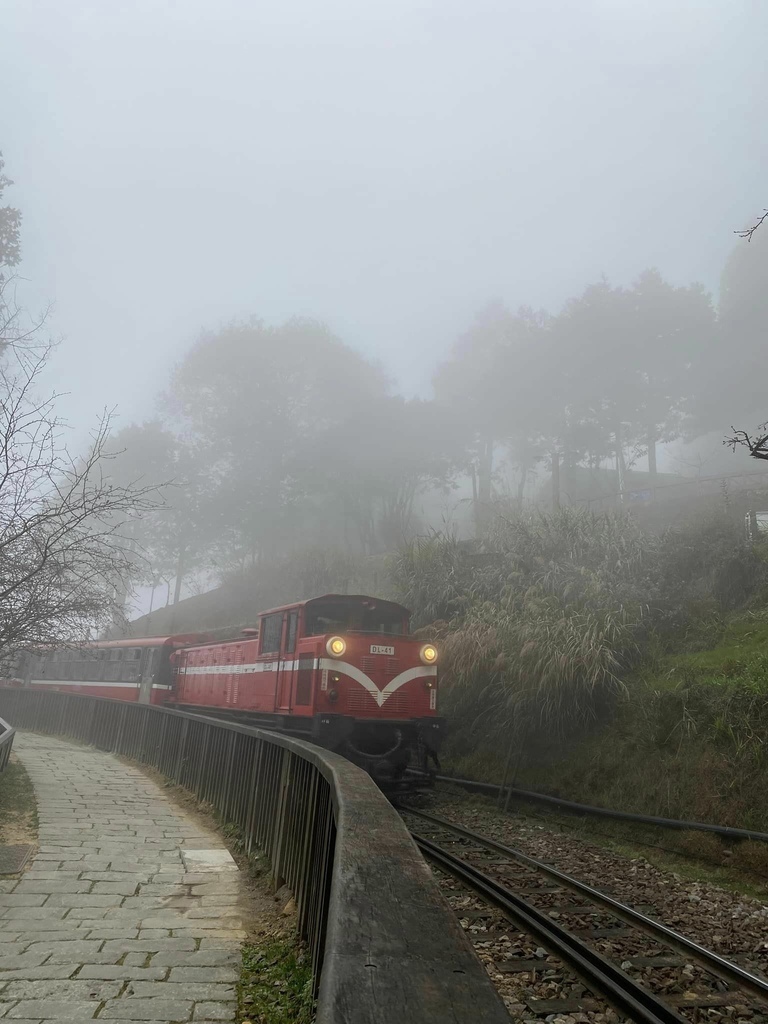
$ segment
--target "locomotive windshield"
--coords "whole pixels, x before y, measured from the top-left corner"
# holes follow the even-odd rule
[[[386,603],[366,602],[317,601],[309,606],[306,613],[305,635],[311,636],[332,633],[359,632],[394,635],[401,635],[405,632],[403,611]]]

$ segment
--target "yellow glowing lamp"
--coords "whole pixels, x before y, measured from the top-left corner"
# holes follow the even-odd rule
[[[337,658],[343,656],[347,647],[346,641],[342,638],[338,636],[334,636],[329,639],[326,644],[327,652],[332,656]]]
[[[438,656],[437,648],[431,644],[426,644],[421,648],[420,653],[421,660],[427,665],[431,665],[436,663]]]

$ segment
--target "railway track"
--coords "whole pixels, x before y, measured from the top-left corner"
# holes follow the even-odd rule
[[[470,912],[476,920],[484,915],[492,933],[501,935],[511,922],[522,932],[532,937],[583,980],[590,994],[562,999],[524,999],[532,1016],[568,1015],[596,1011],[601,1001],[610,1003],[623,1017],[648,1024],[733,1020],[768,1021],[768,981],[701,946],[648,915],[654,908],[634,908],[535,858],[437,816],[407,807],[401,807],[416,844],[430,861],[475,894],[483,903]],[[496,972],[520,975],[522,990],[533,987],[528,979],[552,967],[552,963],[520,956],[494,961]]]

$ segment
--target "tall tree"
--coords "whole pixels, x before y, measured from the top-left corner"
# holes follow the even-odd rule
[[[325,326],[313,320],[293,319],[276,328],[257,320],[232,324],[217,333],[202,336],[174,372],[168,403],[205,466],[209,485],[205,513],[224,540],[224,556],[231,564],[256,562],[291,547],[307,523],[309,494],[294,468],[306,443],[336,423],[361,421],[372,402],[386,393],[386,381],[382,372],[333,335]]]
[[[139,424],[132,424],[113,436],[111,447],[115,453],[111,468],[111,479],[125,486],[136,485],[152,491],[156,496],[156,504],[152,511],[130,525],[135,558],[135,580],[155,586],[175,582],[173,604],[178,603],[185,577],[205,566],[215,539],[215,524],[208,519],[209,485],[205,462],[192,446],[157,420]]]
[[[518,468],[522,493],[527,475],[535,464],[557,447],[564,409],[561,368],[554,359],[548,315],[524,308],[514,314],[499,303],[491,303],[478,315],[472,327],[458,339],[448,360],[439,367],[433,379],[437,401],[451,409],[465,429],[466,443],[473,480],[478,528],[484,528],[491,502],[495,455],[503,444]]]
[[[768,232],[761,230],[754,235],[751,242],[739,241],[731,252],[723,271],[720,284],[718,331],[713,343],[699,354],[694,367],[698,383],[697,400],[693,408],[696,433],[725,432],[733,423],[749,427],[766,420],[766,405],[760,385],[762,379],[768,333]]]
[[[315,444],[307,445],[304,464],[297,469],[327,500],[326,515],[345,521],[363,553],[370,554],[392,551],[410,539],[418,526],[415,507],[418,497],[431,489],[449,490],[456,473],[466,460],[460,425],[452,412],[434,402],[385,396],[370,403],[363,415],[341,421],[318,435]]]
[[[604,280],[588,287],[581,296],[567,303],[557,323],[562,349],[570,363],[571,403],[574,420],[591,429],[592,460],[598,462],[610,453],[615,458],[621,486],[629,452],[647,451],[650,474],[656,476],[656,444],[679,437],[691,408],[696,384],[691,368],[700,352],[711,349],[715,331],[715,320],[710,298],[700,286],[675,287],[664,281],[657,270],[648,270],[628,289],[613,287]]]

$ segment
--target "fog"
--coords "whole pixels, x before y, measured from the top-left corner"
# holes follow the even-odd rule
[[[756,220],[768,198],[764,43],[768,8],[744,1],[500,0],[275,2],[6,0],[0,39],[1,149],[13,185],[2,198],[23,213],[19,294],[30,311],[52,304],[45,330],[61,341],[44,374],[80,445],[105,406],[126,456],[116,474],[122,485],[175,480],[169,512],[134,538],[152,563],[134,583],[161,582],[167,599],[313,545],[368,559],[391,553],[429,527],[482,534],[494,500],[593,503],[609,495],[656,494],[657,470],[724,473],[723,430],[765,419],[755,376],[768,317],[762,282],[768,262],[768,226],[750,243],[733,233]],[[304,592],[330,582],[327,574],[299,580],[283,567],[278,574]]]
[[[724,0],[638,3],[627,0],[501,0],[270,2],[187,0],[183,3],[5,0],[0,45],[3,151],[24,221],[24,272],[40,301],[55,301],[52,328],[67,339],[54,364],[70,418],[88,421],[103,404],[116,405],[125,422],[148,413],[169,366],[201,328],[255,313],[275,322],[297,312],[322,318],[350,344],[381,359],[406,394],[428,394],[433,365],[487,299],[554,308],[603,272],[620,284],[652,265],[677,284],[697,280],[714,289],[735,229],[764,204],[766,72],[762,42],[768,21],[763,5]]]

